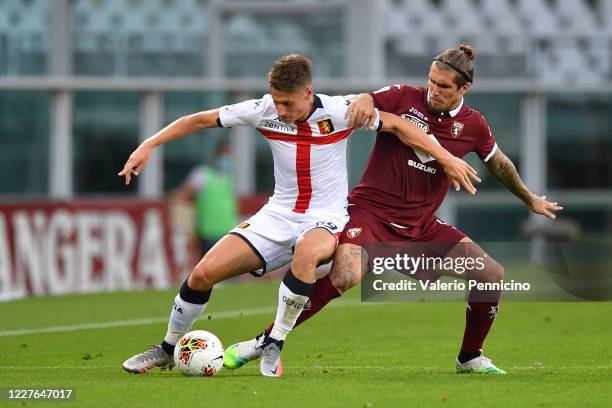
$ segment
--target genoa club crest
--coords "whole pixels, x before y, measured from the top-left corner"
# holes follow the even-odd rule
[[[347,236],[352,239],[356,237],[361,233],[362,229],[363,228],[351,228],[347,230]]]
[[[330,134],[334,132],[334,129],[333,124],[331,119],[327,118],[322,120],[317,121],[317,123],[319,130],[321,134]]]
[[[453,138],[458,138],[461,133],[464,127],[464,124],[460,122],[454,121],[452,125],[452,128],[451,133]]]

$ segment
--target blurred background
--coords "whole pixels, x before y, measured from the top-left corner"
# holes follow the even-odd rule
[[[476,47],[475,83],[465,101],[486,116],[501,148],[513,160],[530,189],[566,206],[555,228],[539,225],[521,202],[498,186],[474,154],[469,160],[484,178],[476,197],[450,192],[438,215],[478,241],[533,241],[534,249],[545,234],[609,238],[612,221],[612,0],[297,0],[267,1],[167,0],[0,0],[0,298],[24,295],[168,286],[191,269],[194,216],[188,205],[167,205],[167,199],[199,164],[214,162],[216,147],[223,138],[230,142],[233,159],[233,177],[241,219],[256,211],[273,191],[273,165],[267,142],[251,128],[214,129],[176,141],[158,150],[145,172],[128,188],[116,174],[139,142],[182,115],[263,95],[267,90],[265,74],[276,57],[293,52],[304,54],[313,61],[315,90],[330,94],[356,93],[399,82],[425,87],[430,61],[443,50],[466,42]],[[349,140],[349,172],[351,187],[358,182],[374,141],[374,133],[358,132]]]

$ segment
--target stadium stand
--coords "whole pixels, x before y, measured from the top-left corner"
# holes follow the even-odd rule
[[[48,15],[46,2],[38,0],[0,0],[0,60],[5,60],[6,64],[1,64],[0,73],[9,74],[24,74],[35,75],[44,73],[45,68],[46,52],[48,46],[45,28],[47,24]]]
[[[476,66],[479,77],[535,78],[550,84],[589,84],[611,79],[610,64],[612,41],[612,2],[603,0],[381,0],[385,21],[384,34],[387,50],[387,74],[393,76],[417,75],[431,56],[431,51],[453,46],[459,41],[472,42],[481,56]],[[88,75],[127,75],[198,76],[206,74],[205,60],[208,34],[208,0],[75,0],[72,10],[76,73]],[[229,73],[245,75],[244,58],[256,55],[275,55],[289,51],[317,53],[317,33],[322,31],[304,26],[305,22],[263,19],[247,14],[227,15],[224,32],[230,53],[236,62],[228,66]],[[0,55],[9,61],[3,68],[5,73],[32,74],[43,68],[47,44],[46,25],[48,2],[41,0],[0,0]],[[324,67],[323,72],[333,72],[333,68]]]
[[[76,72],[91,75],[160,75],[164,76],[189,75],[203,75],[203,53],[206,47],[207,24],[201,24],[207,19],[204,3],[196,0],[149,0],[78,0],[73,8]],[[110,65],[103,62],[109,60],[114,62]]]
[[[403,66],[419,61],[405,59],[423,57],[426,50],[441,49],[455,45],[457,41],[467,41],[474,44],[482,57],[477,65],[478,75],[482,77],[512,77],[519,76],[540,79],[548,84],[560,85],[570,83],[592,84],[610,78],[610,59],[612,11],[612,3],[608,1],[564,0],[393,0],[386,0],[387,40]],[[392,68],[391,74],[402,71]]]

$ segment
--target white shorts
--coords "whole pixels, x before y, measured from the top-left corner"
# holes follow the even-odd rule
[[[317,228],[324,228],[336,237],[337,242],[349,218],[348,214],[344,208],[342,212],[323,212],[304,214],[296,213],[292,211],[267,204],[253,216],[233,229],[228,233],[239,236],[245,240],[261,259],[264,265],[263,269],[251,273],[256,276],[261,276],[267,271],[273,271],[291,262],[294,248],[298,239],[310,230]]]

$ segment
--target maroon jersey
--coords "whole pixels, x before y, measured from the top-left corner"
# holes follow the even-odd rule
[[[360,182],[352,191],[349,197],[349,202],[367,209],[383,221],[409,227],[421,226],[433,217],[448,191],[450,183],[441,165],[429,155],[405,145],[393,134],[379,132],[365,171]],[[462,103],[454,111],[439,113],[429,112],[427,105],[427,89],[411,87],[407,85],[393,85],[371,93],[375,105],[379,110],[389,112],[411,121],[436,140],[454,156],[463,157],[474,150],[485,163],[493,155],[497,147],[495,140],[484,117],[477,111]]]

